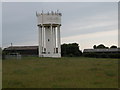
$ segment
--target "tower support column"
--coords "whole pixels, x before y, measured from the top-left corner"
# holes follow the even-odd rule
[[[60,33],[60,25],[58,25],[57,28],[57,37],[58,49],[58,54],[59,56],[57,57],[61,57],[61,46]]]
[[[38,29],[38,34],[39,40],[38,38],[39,42],[39,48],[38,46],[39,52],[39,57],[41,57],[42,53],[42,26],[38,26],[39,30]]]
[[[50,28],[51,26],[51,45],[50,43],[51,49],[51,55],[55,54],[54,53],[54,49],[53,40],[53,25],[51,24]]]
[[[42,26],[42,54],[44,51],[44,26]]]
[[[56,53],[56,30],[55,29],[56,27],[54,25],[53,30],[53,43],[54,49],[54,53]]]

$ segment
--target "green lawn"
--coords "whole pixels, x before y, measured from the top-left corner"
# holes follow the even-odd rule
[[[99,59],[93,58],[88,58],[80,57],[82,58],[72,57],[54,58],[47,58],[29,57],[24,57],[26,58],[22,58],[22,60],[3,60],[3,73],[2,84],[3,88],[118,88],[118,60],[116,59],[112,59],[104,58],[106,59],[98,58]]]
[[[0,58],[0,90],[2,87],[2,60]]]

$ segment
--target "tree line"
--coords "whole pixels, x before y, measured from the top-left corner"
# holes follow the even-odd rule
[[[96,49],[108,49],[110,48],[109,47],[104,46],[106,45],[101,44],[100,45],[96,46],[98,45],[94,45],[93,48]],[[117,46],[113,45],[110,47],[111,48],[117,48]]]
[[[82,54],[81,50],[79,50],[79,45],[76,43],[73,43],[69,44],[62,44],[61,47],[61,55],[67,57],[72,57],[81,56]]]
[[[75,43],[72,43],[68,44],[62,44],[61,47],[61,55],[64,57],[80,57],[81,56],[88,57],[103,58],[120,58],[120,52],[106,52],[108,53],[104,52],[99,53],[97,52],[91,52],[85,53],[80,50],[79,49],[79,44]],[[119,48],[117,46],[113,45],[110,47],[106,47],[105,45],[101,44],[97,46],[98,45],[95,45],[93,46],[93,50],[96,49],[112,49]]]

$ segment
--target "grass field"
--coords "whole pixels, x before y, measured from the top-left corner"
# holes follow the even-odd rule
[[[0,57],[0,90],[2,87],[2,61]]]
[[[19,60],[3,60],[3,73],[2,84],[3,88],[118,88],[118,60],[116,59],[112,59],[104,58],[106,59],[98,58],[99,59],[94,58],[90,58],[80,57],[82,58],[76,57],[71,57],[53,58],[46,58],[30,57],[26,57]]]

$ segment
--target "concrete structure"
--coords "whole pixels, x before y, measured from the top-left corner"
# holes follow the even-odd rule
[[[91,52],[100,53],[116,53],[120,52],[120,48],[114,48],[104,49],[100,48],[102,49],[84,49],[83,53],[93,53]]]
[[[22,56],[38,56],[38,46],[9,46],[11,47],[4,48],[3,53],[4,51],[7,55],[18,54]]]
[[[36,11],[36,14],[38,22],[37,26],[38,26],[39,35],[38,39],[39,37],[39,57],[61,57],[61,45],[60,34],[61,18],[61,13],[57,12],[59,11],[55,12],[52,11],[49,13],[50,12],[46,13],[41,12],[43,13],[37,13]]]
[[[86,57],[90,57],[101,58],[120,58],[120,48],[100,48],[102,49],[98,48],[100,49],[84,49],[83,54],[82,55]]]
[[[2,52],[3,52],[2,57],[2,59],[21,59],[21,57],[28,56],[38,56],[38,46],[9,46],[11,47],[4,48]]]

